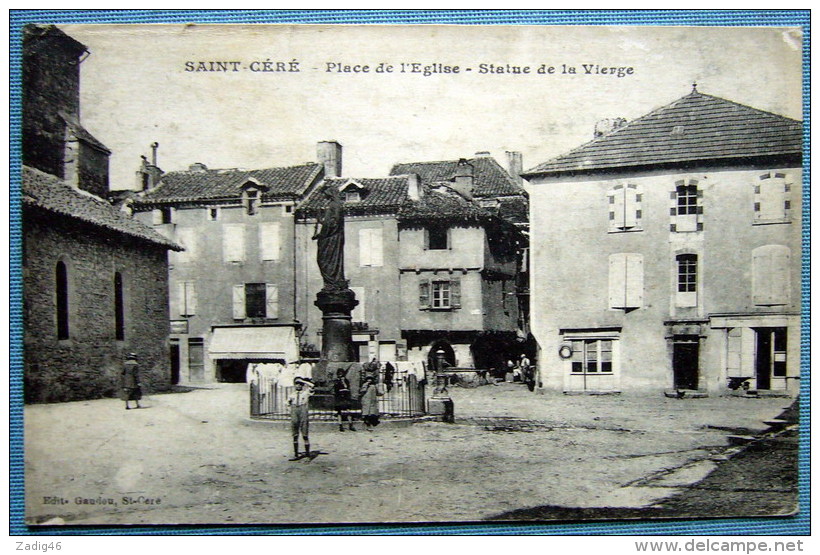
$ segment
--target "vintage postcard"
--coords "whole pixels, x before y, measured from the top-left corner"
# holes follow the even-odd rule
[[[801,385],[801,248],[804,230],[802,30],[792,27],[334,25],[31,24],[22,33],[22,192],[26,522],[29,526],[537,522],[798,515],[798,420]]]

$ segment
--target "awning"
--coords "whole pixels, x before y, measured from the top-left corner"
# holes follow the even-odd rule
[[[298,347],[294,328],[287,326],[249,326],[247,327],[236,327],[214,328],[212,339],[209,346],[209,353],[212,359],[283,359],[288,363],[298,360]]]

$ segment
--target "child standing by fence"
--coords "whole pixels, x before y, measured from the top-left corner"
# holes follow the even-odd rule
[[[301,432],[305,448],[304,456],[310,457],[309,422],[308,404],[309,399],[313,392],[313,384],[311,380],[307,378],[297,377],[294,381],[295,390],[288,398],[288,405],[290,406],[291,422],[291,427],[293,440],[294,456],[293,460],[298,460],[300,457],[298,446],[298,438]]]

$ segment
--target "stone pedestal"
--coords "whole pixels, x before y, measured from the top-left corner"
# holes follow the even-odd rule
[[[312,378],[317,389],[311,400],[311,408],[333,408],[333,384],[338,368],[350,369],[356,357],[353,352],[351,312],[358,304],[353,291],[349,289],[333,290],[322,289],[317,295],[315,304],[323,313],[322,347],[320,361],[314,366]],[[348,378],[351,383],[351,388],[358,392],[358,372],[349,370]]]

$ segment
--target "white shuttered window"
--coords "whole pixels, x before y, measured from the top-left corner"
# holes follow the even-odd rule
[[[643,306],[644,286],[643,255],[635,253],[617,253],[609,256],[609,307],[622,309],[629,308],[639,308]]]
[[[245,255],[244,224],[228,224],[223,227],[223,256],[225,262],[240,262],[245,260]]]
[[[790,303],[790,281],[789,277],[790,259],[790,249],[782,245],[766,245],[754,249],[752,255],[752,290],[753,304],[762,306],[784,305]]]
[[[359,244],[360,266],[379,267],[383,265],[383,237],[382,228],[366,228],[359,230]]]
[[[281,247],[280,234],[280,222],[266,222],[259,225],[259,247],[261,260],[266,261],[272,261],[279,260]]]

